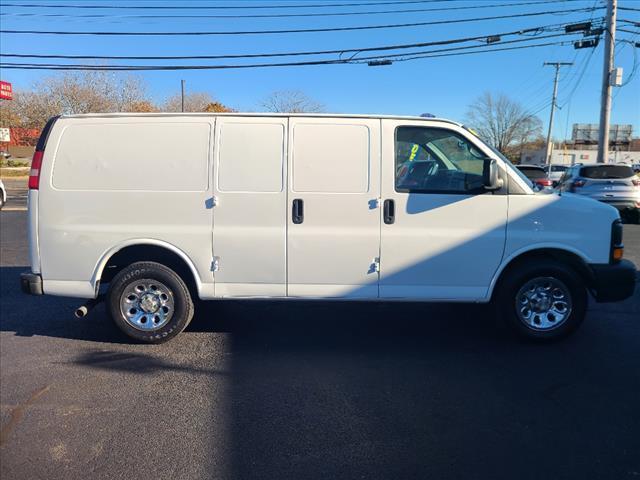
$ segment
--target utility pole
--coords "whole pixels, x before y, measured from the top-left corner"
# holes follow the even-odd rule
[[[612,89],[611,74],[613,67],[615,43],[617,4],[617,0],[607,0],[607,7],[605,37],[604,60],[602,81],[601,104],[599,128],[598,150],[597,163],[604,163],[608,161],[609,138],[610,119],[611,107],[611,93]]]
[[[572,66],[573,62],[544,62],[543,66],[554,66],[556,70],[555,73],[553,93],[552,97],[551,108],[546,146],[546,155],[545,160],[547,165],[551,165],[552,149],[553,151],[552,133],[555,109],[556,108],[559,73],[560,67],[565,66]]]
[[[185,102],[185,80],[181,80],[181,112],[184,112]]]

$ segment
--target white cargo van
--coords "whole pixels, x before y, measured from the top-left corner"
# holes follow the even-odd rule
[[[475,302],[494,302],[515,331],[535,339],[556,339],[574,330],[584,318],[589,293],[600,302],[623,300],[634,293],[636,266],[622,259],[622,226],[615,208],[576,195],[534,193],[531,184],[510,163],[460,124],[440,119],[346,115],[170,114],[94,114],[57,117],[49,121],[36,148],[29,183],[29,233],[31,272],[20,277],[25,292],[91,299],[78,315],[104,297],[113,320],[127,335],[144,342],[164,342],[186,328],[194,313],[193,299],[265,298]]]

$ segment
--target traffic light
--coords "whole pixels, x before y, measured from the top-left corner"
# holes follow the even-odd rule
[[[583,40],[579,40],[575,42],[574,43],[574,49],[591,48],[596,47],[599,43],[599,37],[594,37],[596,38],[592,38]]]

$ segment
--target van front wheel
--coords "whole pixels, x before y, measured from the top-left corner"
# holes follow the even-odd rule
[[[522,264],[506,273],[499,285],[496,300],[503,319],[520,335],[529,339],[545,341],[557,340],[568,335],[580,326],[585,317],[588,299],[585,285],[581,277],[570,268],[558,263],[545,260]]]
[[[183,280],[172,270],[156,262],[137,262],[126,267],[115,276],[111,282],[107,297],[108,310],[116,325],[126,334],[136,340],[147,343],[163,343],[174,337],[184,330],[193,317],[194,309],[192,298]]]

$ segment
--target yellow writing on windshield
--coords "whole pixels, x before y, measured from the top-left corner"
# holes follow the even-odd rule
[[[409,161],[414,161],[415,158],[420,148],[418,144],[413,144],[412,148],[411,149],[411,153],[409,159]]]

